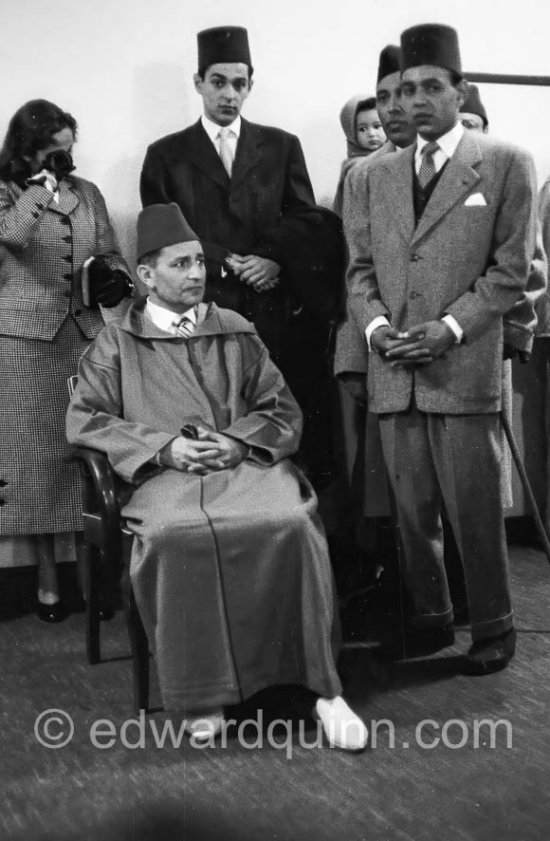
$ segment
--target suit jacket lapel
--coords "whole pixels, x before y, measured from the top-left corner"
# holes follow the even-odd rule
[[[213,144],[203,127],[200,119],[193,127],[187,138],[187,157],[202,173],[214,181],[225,187],[229,187],[230,179]]]
[[[59,189],[59,202],[54,201],[49,205],[49,209],[64,215],[68,215],[73,212],[78,205],[80,200],[75,188],[75,185],[70,181],[61,181]]]
[[[481,161],[482,155],[478,144],[471,135],[465,132],[453,156],[447,165],[426,207],[413,236],[411,244],[415,244],[431,230],[454,206],[460,202],[480,178],[475,166]]]
[[[387,186],[387,193],[392,211],[405,239],[409,242],[414,232],[415,224],[413,198],[413,167],[414,145],[397,154],[395,160],[396,165],[392,179],[388,179]]]
[[[252,167],[254,167],[260,157],[260,153],[258,148],[261,142],[261,136],[259,130],[247,121],[243,119],[241,121],[241,129],[237,147],[236,155],[232,170],[231,189],[235,189],[246,177]]]

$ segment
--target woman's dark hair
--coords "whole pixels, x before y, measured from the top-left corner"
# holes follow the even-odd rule
[[[24,188],[26,180],[32,173],[30,165],[24,156],[31,158],[39,151],[51,144],[53,135],[68,127],[76,138],[77,124],[73,116],[47,100],[39,99],[27,102],[15,113],[10,122],[0,154],[0,179],[7,181],[14,181]]]

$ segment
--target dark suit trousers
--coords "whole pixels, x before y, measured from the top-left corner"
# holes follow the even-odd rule
[[[429,414],[413,408],[407,412],[380,416],[383,451],[395,497],[405,557],[405,582],[414,603],[414,624],[418,627],[438,627],[452,620],[452,608],[443,559],[443,538],[441,512],[444,505],[453,530],[464,568],[473,640],[501,635],[512,627],[513,621],[509,589],[507,551],[502,502],[501,479],[502,452],[499,414],[461,415]]]

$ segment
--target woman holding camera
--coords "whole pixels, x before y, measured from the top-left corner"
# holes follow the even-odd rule
[[[51,102],[35,99],[21,107],[11,119],[0,155],[0,406],[0,536],[32,535],[38,566],[38,615],[45,621],[56,622],[64,618],[65,611],[59,597],[54,548],[54,534],[82,530],[79,478],[75,465],[66,461],[68,450],[64,430],[68,398],[67,379],[76,372],[79,357],[104,324],[99,305],[113,307],[132,291],[127,265],[119,254],[103,198],[95,185],[71,174],[74,169],[71,154],[77,131],[76,119]],[[95,258],[90,269],[90,292],[82,298],[82,267],[91,258]]]

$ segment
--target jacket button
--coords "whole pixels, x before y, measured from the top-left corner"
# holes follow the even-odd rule
[[[419,255],[415,254],[412,254],[410,258],[411,262],[418,262],[420,259]]]
[[[63,242],[68,243],[72,243],[72,235],[70,234],[67,235],[61,238]]]
[[[75,309],[74,311],[74,315],[76,316],[80,316],[82,314],[82,310],[80,309]]]
[[[61,224],[67,225],[70,225],[70,218],[67,216],[61,216],[61,220],[60,218]]]
[[[35,219],[38,219],[40,217],[40,213],[36,211],[34,211],[33,210],[32,215]]]
[[[44,205],[40,203],[38,203],[34,206],[36,206],[37,210],[42,211],[44,210]]]
[[[412,300],[414,300],[420,297],[420,293],[417,292],[413,290],[409,294],[409,298]]]
[[[63,260],[69,263],[72,263],[72,257],[71,255],[67,255],[62,257]]]
[[[8,482],[5,480],[1,479],[0,482],[0,487],[4,487],[8,485]]]
[[[70,281],[72,280],[72,275],[71,273],[67,273],[63,275],[63,277],[64,279]]]
[[[66,298],[70,298],[72,294],[71,291],[72,290],[65,290],[63,294]]]
[[[0,498],[0,506],[3,506],[5,504],[5,500],[2,498]]]

